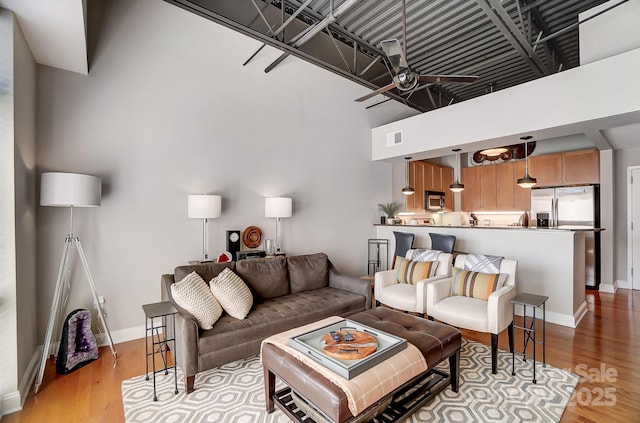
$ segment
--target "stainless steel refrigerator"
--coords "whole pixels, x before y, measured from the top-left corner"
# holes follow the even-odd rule
[[[548,227],[562,229],[588,229],[600,227],[599,192],[599,185],[531,189],[531,209],[533,214],[532,218],[543,217],[540,222],[544,222],[544,215],[548,214]],[[597,288],[600,282],[600,232],[588,232],[585,237],[586,249],[585,255],[586,275],[586,287]]]

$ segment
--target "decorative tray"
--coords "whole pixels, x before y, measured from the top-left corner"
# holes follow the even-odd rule
[[[297,336],[289,339],[289,345],[321,365],[327,368],[346,379],[350,379],[371,368],[406,348],[407,340],[353,321],[346,319],[335,323]],[[322,350],[327,346],[323,338],[332,331],[340,332],[347,328],[372,335],[377,341],[377,350],[364,358],[351,360],[340,359],[326,354]]]

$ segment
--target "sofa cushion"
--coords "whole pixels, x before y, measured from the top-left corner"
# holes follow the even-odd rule
[[[418,281],[433,277],[436,271],[438,263],[437,261],[417,261],[409,260],[397,255],[395,264],[396,274],[396,279],[397,283],[401,283],[416,284]]]
[[[171,285],[171,295],[175,302],[195,317],[198,324],[203,330],[211,329],[222,314],[222,308],[220,304],[211,292],[205,281],[201,278],[199,274],[194,271],[178,282]]]
[[[238,275],[226,267],[223,271],[210,281],[210,287],[211,291],[225,311],[231,316],[237,319],[244,319],[250,311],[253,304],[253,297],[251,291]]]
[[[174,270],[174,275],[175,281],[179,281],[189,274],[194,271],[200,275],[204,281],[209,281],[220,273],[223,269],[228,268],[234,271],[235,267],[235,263],[233,262],[219,263],[209,262],[204,264],[177,266]]]
[[[500,280],[500,274],[474,272],[454,267],[452,273],[453,281],[452,279],[451,292],[452,296],[465,296],[483,300],[487,300],[490,294],[498,289]]]
[[[261,258],[241,260],[236,262],[236,272],[251,289],[257,299],[267,299],[281,296],[289,294],[289,285],[287,276],[286,257],[275,257],[273,258]]]
[[[287,257],[287,264],[289,275],[290,293],[294,293],[322,288],[328,286],[329,276],[329,265],[328,256],[322,252],[316,254]]]
[[[263,339],[271,335],[278,333],[334,315],[345,316],[365,309],[365,297],[360,295],[333,288],[328,287],[316,290],[301,292],[267,300],[260,304],[255,304],[253,309],[246,319],[242,320],[234,319],[224,315],[213,328],[202,333],[200,340],[200,351],[217,351],[257,339]],[[258,353],[260,349],[256,349],[252,354]]]

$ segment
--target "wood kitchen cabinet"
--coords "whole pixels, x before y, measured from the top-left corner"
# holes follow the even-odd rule
[[[525,161],[511,161],[496,165],[496,210],[501,211],[524,211],[530,209],[530,189],[522,188],[516,184],[518,179],[524,176],[525,168]]]
[[[592,149],[572,151],[562,153],[562,170],[563,184],[567,185],[599,183],[599,163],[600,155],[598,149],[594,148]]]
[[[409,161],[409,185],[414,188],[415,192],[413,195],[406,196],[406,207],[407,211],[417,211],[424,208],[424,162],[420,161]]]
[[[454,210],[454,196],[452,191],[450,191],[449,186],[453,183],[454,175],[454,169],[450,167],[446,167],[442,166],[441,169],[442,191],[445,192],[445,208],[448,210]]]
[[[599,183],[599,150],[595,148],[537,156],[529,157],[529,170],[530,175],[538,180],[536,187],[541,187]]]
[[[453,210],[453,196],[448,187],[453,181],[453,168],[443,166],[425,161],[418,160],[409,162],[409,185],[415,189],[415,194],[406,197],[406,207],[408,211],[425,211],[425,190],[445,192],[445,208],[448,210]]]
[[[481,211],[492,211],[497,210],[497,189],[496,170],[496,166],[492,165],[486,165],[484,166],[479,166],[480,172],[480,200]]]
[[[529,158],[529,172],[530,176],[537,179],[537,187],[556,186],[560,186],[563,184],[562,179],[562,158],[561,154],[548,154],[546,155],[534,156]]]
[[[462,205],[462,210],[468,212],[481,210],[481,201],[480,167],[467,167],[462,169],[462,182],[466,188],[461,192]]]

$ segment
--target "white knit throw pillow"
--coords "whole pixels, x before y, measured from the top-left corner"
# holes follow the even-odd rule
[[[226,268],[223,271],[210,281],[210,288],[212,293],[220,303],[223,309],[232,317],[239,319],[244,319],[248,314],[253,304],[253,297],[251,291],[241,278],[230,269]]]
[[[174,300],[178,305],[193,315],[201,328],[206,330],[211,329],[222,313],[222,307],[210,290],[206,283],[199,274],[194,271],[178,282],[171,285],[171,293]]]

